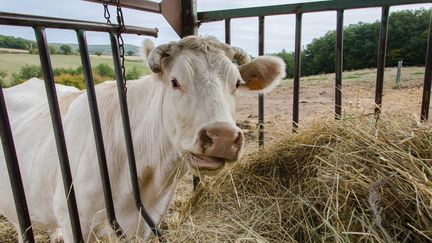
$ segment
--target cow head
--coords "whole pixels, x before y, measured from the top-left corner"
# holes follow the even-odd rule
[[[165,85],[165,91],[163,97],[163,121],[168,137],[178,153],[188,152],[192,155],[188,163],[189,167],[194,174],[214,174],[222,169],[226,162],[235,162],[242,156],[244,137],[240,128],[236,126],[235,115],[236,108],[235,101],[239,89],[262,92],[276,86],[279,81],[284,77],[285,64],[281,59],[274,57],[259,57],[251,61],[250,56],[241,49],[220,42],[213,37],[203,37],[189,36],[178,41],[152,48],[148,55],[148,62],[151,69]]]

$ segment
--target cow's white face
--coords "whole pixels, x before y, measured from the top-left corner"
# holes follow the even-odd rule
[[[153,71],[157,73],[164,83],[166,90],[163,99],[163,107],[164,127],[171,142],[180,155],[185,151],[194,154],[189,161],[189,167],[194,174],[214,174],[222,169],[226,162],[237,161],[242,155],[244,139],[241,129],[236,126],[235,117],[235,97],[241,85],[245,83],[250,89],[259,90],[269,86],[273,86],[285,75],[283,61],[273,57],[262,57],[251,62],[248,56],[240,49],[231,47],[222,43],[211,37],[204,38],[191,36],[183,39],[176,43],[172,43],[153,49],[149,56],[149,64]],[[233,58],[246,63],[239,67],[233,63]]]

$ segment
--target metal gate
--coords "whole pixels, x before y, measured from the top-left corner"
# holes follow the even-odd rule
[[[336,37],[335,88],[335,118],[340,119],[342,115],[342,82],[343,60],[343,29],[344,11],[352,9],[378,7],[382,8],[377,68],[375,99],[375,114],[379,115],[381,111],[382,101],[388,27],[389,11],[391,6],[418,3],[431,3],[432,0],[354,0],[340,1],[336,0],[238,9],[196,12],[196,0],[165,0],[160,3],[144,0],[85,0],[88,1],[115,5],[119,4],[123,7],[162,14],[180,37],[197,34],[198,26],[207,22],[220,21],[225,21],[225,42],[231,44],[231,19],[246,17],[257,17],[259,29],[258,38],[259,42],[258,55],[264,55],[264,40],[265,17],[273,15],[296,15],[295,34],[293,104],[293,115],[292,120],[293,132],[297,131],[299,120],[299,106],[302,16],[306,13],[329,11],[337,11]],[[137,207],[155,234],[160,237],[161,234],[143,208],[139,192],[132,140],[121,68],[117,32],[118,26],[109,24],[4,13],[0,13],[0,24],[7,25],[29,26],[34,28],[45,81],[45,85],[53,124],[65,190],[70,192],[67,202],[75,242],[83,242],[80,226],[78,213],[75,200],[68,158],[54,82],[53,75],[44,28],[59,28],[76,30],[79,44],[91,114],[92,121],[107,211],[107,216],[112,227],[120,238],[124,234],[116,221],[109,180],[97,106],[89,56],[86,42],[85,31],[100,31],[109,33],[113,56],[128,156],[133,189]],[[33,235],[15,150],[2,90],[0,87],[0,133],[9,173],[22,236],[28,242],[34,242]],[[428,120],[429,114],[432,73],[432,18],[431,18],[427,48],[422,101],[420,116],[422,121]],[[264,145],[264,95],[259,95],[258,101],[259,146]],[[130,26],[126,26],[124,33],[157,36],[157,30]],[[194,178],[194,184],[198,183],[198,178]]]

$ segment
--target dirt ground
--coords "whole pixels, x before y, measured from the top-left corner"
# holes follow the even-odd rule
[[[386,113],[405,112],[411,112],[419,116],[421,103],[424,72],[424,68],[411,67],[413,68],[402,68],[401,87],[397,88],[395,84],[396,68],[386,68],[382,111]],[[309,124],[327,119],[334,119],[334,74],[326,74],[302,78],[300,90],[300,130]],[[343,73],[343,115],[359,115],[372,113],[374,109],[374,101],[376,73],[376,69],[369,69]],[[265,95],[265,142],[275,139],[282,134],[291,133],[292,108],[293,96],[292,80],[285,80],[272,92]],[[244,130],[246,141],[246,153],[252,152],[258,148],[257,141],[258,132],[257,127],[258,101],[256,93],[246,92],[240,92],[238,96],[237,113],[238,125]],[[176,220],[176,212],[192,193],[191,175],[187,175],[179,185],[176,197],[167,216],[164,221]],[[4,218],[0,217],[0,242],[17,242],[13,230]],[[37,234],[41,242],[47,241],[47,236],[43,234]]]
[[[407,67],[402,69],[401,82],[400,88],[395,85],[396,68],[386,68],[385,75],[382,112],[386,113],[403,112],[409,111],[419,116],[421,104],[424,74],[424,68],[414,67]],[[335,81],[334,74],[325,74],[301,78],[300,90],[299,129],[317,121],[325,119],[334,119]],[[367,69],[343,73],[342,104],[343,115],[360,114],[368,114],[373,112],[375,107],[374,99],[375,95],[376,69]],[[293,80],[285,80],[272,92],[265,95],[265,140],[269,141],[276,138],[280,133],[290,133],[292,129]],[[249,92],[239,93],[237,108],[237,122],[244,131],[247,142],[247,152],[257,147],[257,128],[258,102],[257,95]]]

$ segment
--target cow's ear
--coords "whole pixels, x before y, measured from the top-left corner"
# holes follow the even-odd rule
[[[271,56],[261,56],[253,60],[240,66],[239,69],[241,76],[249,90],[258,91],[262,93],[266,93],[270,91],[279,84],[279,83],[285,76],[285,64],[283,60],[277,57]]]

